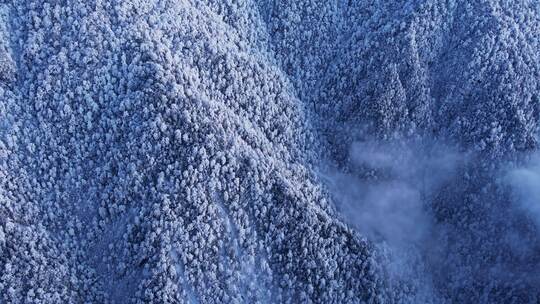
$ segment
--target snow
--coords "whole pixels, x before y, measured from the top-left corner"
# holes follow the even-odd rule
[[[98,1],[2,0],[0,8],[0,303],[525,303],[536,303],[540,297],[540,240],[536,190],[540,87],[540,9],[536,1],[462,0],[349,1],[291,0],[138,0]]]

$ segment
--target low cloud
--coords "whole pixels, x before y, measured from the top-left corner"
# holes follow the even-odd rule
[[[452,149],[436,143],[421,141],[403,141],[388,143],[368,142],[356,143],[351,147],[350,158],[354,169],[348,173],[334,173],[327,176],[336,199],[338,208],[348,221],[362,233],[372,240],[385,242],[391,247],[399,247],[420,241],[429,230],[431,223],[431,218],[426,212],[426,202],[444,183],[454,176],[458,162],[462,157]]]
[[[540,153],[535,153],[527,162],[520,166],[510,169],[507,174],[505,180],[511,187],[513,195],[515,196],[518,208],[535,222],[540,229]]]
[[[325,175],[332,192],[336,206],[347,222],[359,232],[375,243],[388,258],[385,268],[393,281],[415,285],[415,302],[422,303],[436,301],[439,297],[432,284],[431,274],[426,269],[425,259],[429,244],[433,245],[433,235],[436,224],[430,210],[430,203],[434,197],[446,183],[455,178],[460,162],[465,160],[465,156],[450,147],[433,141],[419,140],[380,143],[372,141],[354,143],[350,150],[350,170],[346,172],[335,172]]]

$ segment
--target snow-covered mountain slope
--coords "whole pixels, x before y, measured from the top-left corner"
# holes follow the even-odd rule
[[[3,0],[0,8],[0,303],[430,303],[536,303],[540,298],[540,233],[530,201],[523,203],[534,187],[524,182],[537,169],[526,160],[537,148],[540,65],[539,58],[540,6],[534,1],[298,1],[128,0],[102,1]]]

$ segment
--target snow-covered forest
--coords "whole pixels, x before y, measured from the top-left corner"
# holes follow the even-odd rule
[[[0,0],[0,304],[22,303],[540,303],[540,3],[534,0],[45,0]]]

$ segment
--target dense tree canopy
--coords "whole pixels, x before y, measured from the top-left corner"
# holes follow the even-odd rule
[[[510,188],[501,178],[509,167],[527,165],[527,157],[536,150],[540,99],[540,7],[535,0],[405,0],[399,1],[239,0],[75,0],[0,0],[0,303],[185,303],[426,303],[536,303],[540,298],[540,232],[532,217],[519,208]],[[407,253],[407,271],[395,272],[396,248],[390,239],[374,237],[346,213],[341,194],[357,200],[364,188],[375,197],[398,184],[408,190],[429,226],[421,238],[399,243],[399,250]],[[437,152],[440,146],[452,148],[452,173],[437,179],[447,153]],[[380,161],[405,155],[406,167]],[[365,142],[376,148],[367,156]],[[422,187],[409,181],[422,179]],[[397,201],[407,202],[400,191]]]

